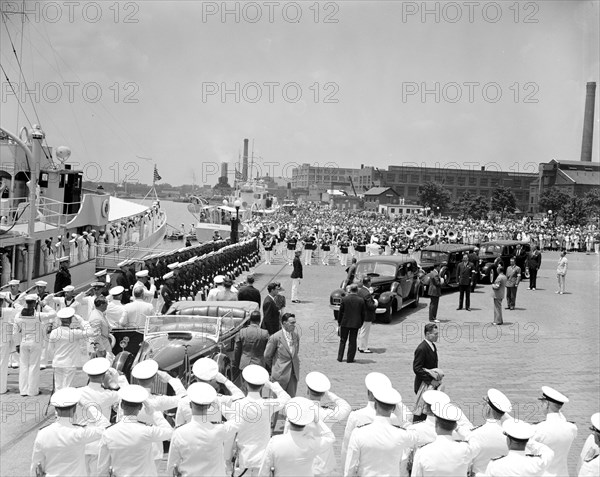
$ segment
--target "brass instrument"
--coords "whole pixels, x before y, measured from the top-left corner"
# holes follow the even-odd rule
[[[437,232],[435,228],[431,226],[430,226],[426,229],[425,233],[428,238],[433,238],[436,236]]]
[[[448,231],[447,236],[448,239],[450,240],[454,240],[456,239],[458,235],[456,231],[452,229],[453,230]]]
[[[405,236],[411,239],[415,236],[415,231],[413,228],[409,227],[404,230],[404,232]]]

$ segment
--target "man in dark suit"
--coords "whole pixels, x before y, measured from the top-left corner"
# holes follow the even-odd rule
[[[439,320],[437,320],[437,312],[441,293],[442,279],[439,274],[439,270],[441,266],[441,263],[436,263],[433,270],[429,274],[429,282],[427,290],[430,298],[429,313],[429,321],[439,323]]]
[[[279,291],[277,283],[268,283],[267,288],[268,293],[263,302],[263,320],[261,326],[262,329],[266,329],[271,336],[278,331],[281,327],[279,315],[280,315],[279,310],[275,301],[275,298]]]
[[[295,397],[296,393],[298,380],[300,375],[299,346],[299,336],[295,330],[296,320],[295,315],[290,313],[286,313],[281,317],[282,329],[278,331],[269,338],[264,354],[265,366],[270,372],[271,377],[273,381],[277,381],[282,387],[291,397]]]
[[[457,271],[457,276],[459,287],[459,305],[457,310],[461,310],[463,307],[463,302],[466,296],[466,310],[470,312],[470,300],[471,282],[475,271],[473,266],[469,259],[468,255],[464,254],[462,258],[462,262],[458,264]]]
[[[303,277],[303,271],[302,264],[300,259],[301,251],[296,251],[295,256],[293,262],[293,270],[291,274],[292,281],[291,298],[292,303],[300,303],[299,296],[299,288],[300,282]]]
[[[348,364],[354,362],[357,346],[357,337],[359,329],[362,327],[366,317],[366,307],[365,300],[358,295],[358,285],[353,284],[349,286],[349,293],[342,299],[338,315],[338,322],[340,333],[340,341],[337,360],[342,363],[347,340],[349,339],[347,359]]]
[[[372,353],[368,346],[369,335],[372,323],[375,321],[376,310],[378,305],[378,300],[374,299],[370,289],[371,285],[371,277],[363,277],[362,285],[358,290],[358,295],[364,299],[366,307],[366,316],[363,325],[360,329],[358,335],[358,351],[362,353]]]
[[[259,311],[253,311],[250,316],[250,325],[239,332],[235,341],[233,370],[234,376],[238,376],[241,371],[247,366],[251,364],[255,364],[264,367],[264,354],[269,337],[269,333],[265,330],[260,328],[261,314]]]
[[[540,247],[536,246],[527,259],[526,266],[529,271],[530,279],[529,290],[536,290],[537,282],[537,273],[541,266],[541,262],[542,258],[541,256]]]
[[[426,371],[432,369],[437,368],[438,364],[438,358],[437,349],[434,343],[437,341],[439,331],[436,323],[427,323],[424,328],[425,339],[419,344],[414,353],[413,370],[415,374],[414,389],[415,394],[417,394],[422,383],[430,384],[433,380],[433,376]],[[414,415],[414,423],[427,418],[424,414],[419,416]]]
[[[260,291],[254,287],[254,282],[255,280],[253,275],[249,275],[246,280],[246,284],[238,289],[238,301],[251,301],[261,304],[261,298]]]

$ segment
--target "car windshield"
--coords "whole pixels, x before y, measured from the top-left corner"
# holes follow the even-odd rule
[[[427,261],[438,262],[448,261],[448,257],[449,257],[448,253],[443,252],[439,251],[427,250],[423,250],[421,253],[421,260]]]
[[[205,335],[212,336],[216,339],[218,335],[218,318],[214,317],[207,317],[188,315],[163,315],[161,316],[151,316],[147,318],[147,327],[146,334],[154,333],[177,332],[190,332],[201,333]]]
[[[489,244],[491,245],[482,245],[480,251],[480,255],[489,255],[500,254],[501,252],[502,247],[503,246],[499,245]]]
[[[396,275],[396,267],[394,264],[377,262],[369,262],[365,263],[359,263],[356,269],[356,278],[361,279],[366,276],[376,277],[381,276],[392,276],[392,277]]]

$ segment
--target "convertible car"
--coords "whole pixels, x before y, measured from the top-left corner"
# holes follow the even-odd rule
[[[138,362],[148,359],[153,359],[158,362],[160,369],[180,379],[186,387],[194,380],[191,371],[192,365],[198,358],[209,357],[217,361],[221,373],[233,380],[232,367],[235,337],[239,331],[249,323],[250,312],[258,309],[258,303],[246,301],[216,302],[192,301],[182,301],[174,304],[165,315],[149,316],[143,329],[119,329],[111,331],[116,339],[114,367],[130,379],[131,370]],[[165,392],[167,389],[160,389],[162,383],[157,382],[155,392]]]

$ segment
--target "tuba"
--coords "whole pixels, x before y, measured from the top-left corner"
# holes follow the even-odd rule
[[[274,235],[279,235],[279,227],[276,227],[272,225],[271,227],[270,225],[268,232]]]
[[[415,231],[413,228],[409,227],[404,230],[404,232],[405,236],[411,239],[415,236]]]
[[[458,234],[457,233],[456,231],[452,229],[453,230],[448,231],[447,236],[448,239],[450,240],[454,240],[456,239]]]
[[[435,237],[437,234],[436,230],[434,227],[430,226],[426,229],[425,234],[426,236],[431,239]]]

